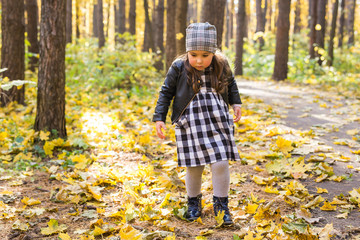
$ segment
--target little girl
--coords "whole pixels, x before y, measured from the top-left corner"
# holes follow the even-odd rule
[[[234,122],[239,121],[241,117],[240,98],[237,86],[227,61],[217,50],[216,27],[206,22],[190,24],[186,30],[186,53],[175,60],[169,70],[159,95],[153,119],[156,124],[157,135],[164,140],[165,136],[162,130],[166,130],[165,121],[171,101],[173,100],[172,122],[175,126],[178,158],[178,165],[186,167],[186,177],[185,182],[188,198],[188,209],[186,215],[187,219],[193,221],[201,216],[201,191],[202,173],[206,164],[210,164],[212,173],[212,181],[214,194],[213,199],[213,206],[216,217],[220,211],[224,211],[224,225],[233,224],[228,207],[228,194],[230,182],[229,165],[229,160],[241,160],[234,140]],[[236,117],[232,119],[229,113],[228,105],[232,105]]]

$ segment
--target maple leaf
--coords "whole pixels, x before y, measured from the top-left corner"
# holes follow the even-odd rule
[[[58,237],[61,239],[59,240],[71,240],[71,238],[68,234],[64,233],[60,233]]]
[[[41,204],[41,201],[31,198],[25,197],[20,201],[26,205],[30,206],[38,204]]]
[[[47,141],[49,139],[50,133],[51,132],[45,131],[40,131],[40,139],[44,141]]]
[[[251,214],[257,213],[256,212],[256,211],[259,205],[257,204],[253,204],[249,203],[245,208],[246,213]]]
[[[328,190],[326,189],[316,187],[317,191],[317,193],[321,194],[322,193],[328,193]]]
[[[336,206],[332,206],[327,200],[323,203],[325,204],[321,207],[320,208],[321,210],[326,211],[334,211],[336,210]]]
[[[222,226],[224,222],[224,219],[223,218],[225,214],[225,211],[219,211],[217,214],[217,216],[215,216],[215,219],[218,225],[215,227],[217,228]]]
[[[52,234],[61,232],[67,229],[67,226],[63,224],[59,226],[58,223],[58,221],[54,219],[50,219],[50,221],[48,223],[48,227],[46,228],[41,228],[41,234],[46,235],[52,235]]]
[[[276,144],[279,150],[285,155],[293,150],[295,148],[292,146],[292,142],[289,140],[287,140],[279,136],[276,141]]]

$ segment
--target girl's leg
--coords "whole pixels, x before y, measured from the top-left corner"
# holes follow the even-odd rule
[[[197,197],[201,192],[202,175],[204,168],[204,166],[199,166],[197,167],[187,167],[186,170],[186,174],[185,183],[188,197],[192,198],[193,197]]]
[[[221,197],[227,197],[228,195],[230,184],[229,161],[221,161],[219,162],[213,163],[211,166],[212,176],[212,180],[214,196]]]

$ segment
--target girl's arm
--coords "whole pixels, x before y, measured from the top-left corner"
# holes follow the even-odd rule
[[[165,135],[162,130],[162,129],[166,130],[166,127],[164,122],[162,121],[156,121],[156,132],[159,138],[164,139],[165,139]]]

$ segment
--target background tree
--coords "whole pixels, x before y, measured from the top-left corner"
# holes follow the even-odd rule
[[[318,62],[320,66],[324,60],[323,54],[324,48],[325,37],[326,29],[326,16],[327,0],[319,0],[318,2],[317,11],[317,15],[316,34],[316,44],[318,48],[317,55],[317,56],[319,58]]]
[[[337,16],[338,10],[339,0],[335,0],[334,4],[333,5],[332,18],[330,35],[328,49],[328,54],[329,58],[327,62],[328,66],[332,66],[334,58],[333,50],[334,46],[334,39],[336,31]]]
[[[149,51],[151,48],[154,53],[155,49],[152,25],[149,14],[149,10],[148,1],[146,0],[144,0],[145,19],[145,25],[144,36],[143,51]]]
[[[97,29],[98,35],[98,44],[99,48],[102,48],[105,44],[104,28],[103,17],[103,2],[102,0],[98,0],[97,15],[97,25],[98,31]]]
[[[126,29],[126,16],[125,12],[126,8],[126,1],[124,0],[119,0],[118,3],[119,4],[118,15],[119,17],[117,22],[118,24],[117,32],[121,34],[125,33]]]
[[[72,0],[66,0],[66,43],[71,43],[72,41]]]
[[[3,77],[7,77],[11,80],[24,80],[25,64],[25,48],[24,44],[25,38],[24,13],[24,1],[2,0],[1,3],[2,10],[1,15],[1,27],[2,31],[1,34],[2,38],[1,53],[1,68],[8,68],[3,74]],[[25,92],[25,85],[21,88],[13,87],[8,91],[1,91],[0,94],[1,106],[5,106],[11,102],[15,101],[20,104],[24,104]]]
[[[155,34],[155,45],[156,49],[160,50],[161,54],[164,50],[164,0],[158,0],[158,3],[156,7],[156,22],[155,27],[156,25]]]
[[[222,47],[222,40],[224,21],[224,17],[226,4],[226,0],[219,0],[215,1],[209,0],[203,0],[202,6],[201,21],[202,22],[208,22],[211,24],[215,25],[217,32],[217,45],[220,50]]]
[[[309,10],[310,12],[310,19],[309,17],[310,25],[309,23],[310,28],[309,43],[309,54],[311,59],[314,59],[315,57],[315,47],[314,45],[316,41],[316,29],[315,29],[317,21],[317,11],[318,1],[312,0],[310,0]]]
[[[176,3],[176,0],[167,0],[166,25],[166,43],[165,47],[166,63],[166,69],[169,69],[172,63],[176,56],[176,43],[175,22],[175,18],[176,8],[174,7]]]
[[[236,46],[235,67],[235,72],[234,70],[235,75],[243,75],[243,60],[242,62],[243,56],[243,46],[245,34],[244,28],[245,30],[246,12],[246,0],[239,0],[238,3],[237,23],[236,38]]]
[[[340,12],[339,29],[338,46],[338,47],[342,47],[343,40],[344,34],[345,18],[345,5],[346,1],[345,0],[341,0],[341,8]]]
[[[129,17],[129,30],[130,34],[135,35],[136,33],[136,0],[130,0]]]
[[[295,34],[300,33],[301,27],[301,0],[296,0],[296,3],[294,15],[295,15],[294,24],[293,33]]]
[[[175,14],[176,18],[175,23],[176,43],[176,53],[177,55],[185,53],[185,40],[187,24],[186,19],[187,21],[187,16],[188,0],[176,0],[176,9]]]
[[[38,34],[38,5],[37,0],[26,0],[27,23],[26,28],[27,34],[27,38],[29,42],[28,51],[32,56],[29,57],[29,69],[34,72],[38,64],[38,57],[35,55],[38,55],[39,51]]]
[[[80,0],[75,0],[75,13],[76,11],[75,18],[75,23],[76,29],[75,27],[76,34],[76,38],[79,39],[80,37],[80,14],[81,16],[80,7]]]
[[[354,45],[354,30],[355,16],[356,0],[349,0],[348,9],[347,27],[348,33],[348,46],[350,46]]]
[[[199,22],[198,21],[198,0],[190,0],[188,3],[187,21],[189,23]]]
[[[65,57],[66,35],[65,31],[66,25],[66,2],[62,0],[41,0],[41,7],[40,40],[40,58],[38,78],[37,109],[34,127],[36,131],[44,130],[47,131],[51,131],[53,136],[56,132],[58,136],[63,138],[67,135],[66,131],[65,114]]]
[[[288,58],[289,36],[290,23],[289,16],[290,12],[291,0],[286,1],[279,1],[278,5],[279,11],[277,23],[276,38],[276,46],[275,59],[274,70],[272,78],[275,80],[283,80],[287,78],[288,66],[287,68]]]
[[[265,31],[265,26],[264,17],[265,13],[262,4],[262,0],[256,0],[256,33],[259,33],[259,35],[257,38],[257,40],[259,44],[259,51],[261,51],[264,45],[264,40],[263,36],[262,36]]]
[[[99,15],[98,17],[99,10],[98,9],[98,4],[94,4],[93,11],[93,36],[96,38],[100,37],[99,36],[99,32],[98,34],[99,29],[98,24],[99,20],[98,19]]]

